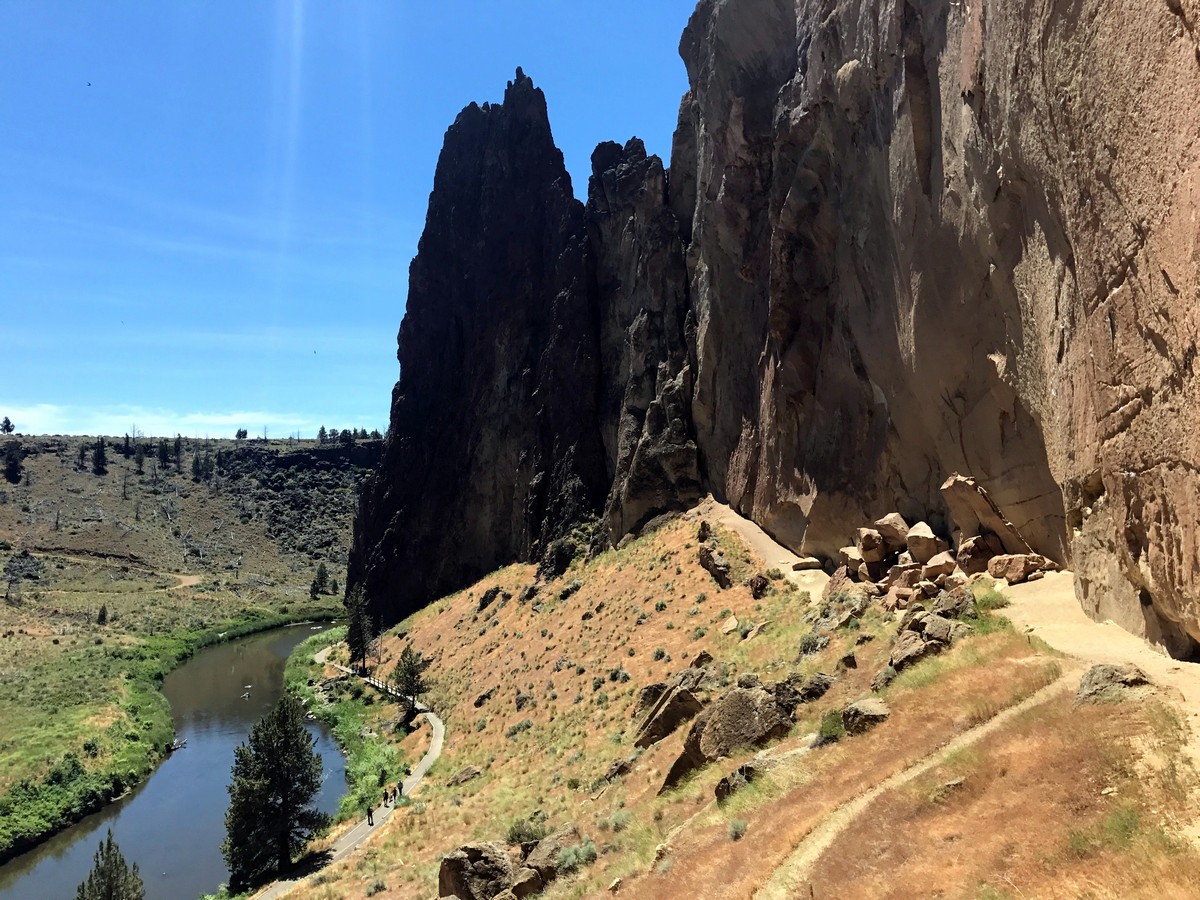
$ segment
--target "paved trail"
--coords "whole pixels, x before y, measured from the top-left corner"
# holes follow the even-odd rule
[[[385,805],[377,808],[374,813],[374,825],[368,825],[365,818],[339,837],[329,849],[330,856],[326,865],[332,865],[346,858],[390,819],[395,807]],[[442,753],[445,735],[444,724],[439,717],[422,704],[417,704],[432,730],[430,746],[426,753],[403,781],[402,795],[409,796]],[[259,893],[254,895],[254,900],[271,900],[282,897],[299,884],[302,879],[276,881]],[[325,648],[314,655],[314,662],[331,665],[345,674],[355,674],[352,670],[335,663],[326,663],[331,646]],[[396,697],[396,692],[386,683],[374,678],[364,676],[363,680]]]

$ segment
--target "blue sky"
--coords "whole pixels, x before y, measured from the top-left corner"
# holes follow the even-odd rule
[[[241,426],[256,434],[312,436],[319,425],[386,429],[391,388],[396,378],[395,339],[443,133],[464,104],[498,100],[519,64],[546,93],[555,137],[582,198],[595,143],[637,136],[666,159],[686,76],[676,46],[695,0],[470,2],[246,2],[242,0],[71,2],[4,0],[0,5],[0,340],[4,360],[0,408],[25,433],[124,433],[134,426],[147,434],[228,435]]]

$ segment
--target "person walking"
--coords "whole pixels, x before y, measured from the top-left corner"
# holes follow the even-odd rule
[[[372,804],[368,802],[367,807],[366,816],[367,814],[367,823],[369,826],[373,826],[373,808]]]

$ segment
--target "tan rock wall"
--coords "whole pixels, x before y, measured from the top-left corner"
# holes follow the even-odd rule
[[[697,356],[693,415],[706,475],[731,502],[799,551],[832,553],[860,526],[893,508],[915,519],[944,511],[936,488],[954,470],[975,476],[1036,550],[1075,567],[1084,606],[1182,649],[1181,630],[1200,637],[1197,399],[1193,372],[1199,297],[1200,75],[1196,2],[1002,2],[726,0],[701,4],[680,45],[691,79],[672,162],[673,208],[684,217]]]

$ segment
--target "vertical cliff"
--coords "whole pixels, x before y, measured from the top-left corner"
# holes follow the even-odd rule
[[[691,86],[681,104],[669,173],[635,141],[598,147],[585,209],[575,202],[550,135],[541,94],[520,76],[500,107],[466,109],[447,136],[401,332],[401,369],[384,463],[364,497],[350,579],[410,606],[503,560],[536,554],[549,537],[586,513],[602,514],[614,540],[655,513],[710,489],[799,551],[830,554],[855,526],[893,509],[949,530],[938,486],[951,471],[975,476],[1035,550],[1074,567],[1084,608],[1187,653],[1200,635],[1200,416],[1194,367],[1200,304],[1200,151],[1196,139],[1200,68],[1196,0],[953,2],[939,0],[702,0],[679,44]]]
[[[1009,2],[727,0],[701,3],[680,44],[692,86],[681,110],[671,177],[689,191],[675,206],[692,241],[688,258],[698,338],[694,411],[700,449],[715,489],[790,545],[827,553],[845,539],[850,526],[894,506],[910,515],[939,515],[941,477],[956,470],[977,477],[1037,550],[1074,566],[1084,607],[1185,652],[1200,632],[1195,353],[1197,322],[1197,156],[1195,97],[1200,86],[1194,2]]]

